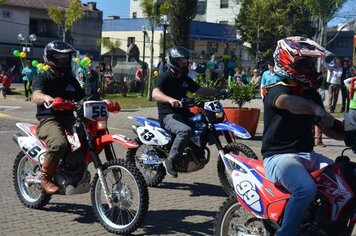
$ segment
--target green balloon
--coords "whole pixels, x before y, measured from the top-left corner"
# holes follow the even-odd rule
[[[19,57],[20,55],[20,51],[19,50],[15,50],[14,49],[13,54],[15,57]]]
[[[88,62],[87,60],[83,59],[80,61],[80,65],[84,68],[87,67],[89,63]]]
[[[38,74],[39,73],[43,73],[45,70],[42,68],[44,67],[37,69]]]
[[[36,66],[40,63],[36,60],[34,60],[33,59],[32,64],[33,67],[38,67]]]

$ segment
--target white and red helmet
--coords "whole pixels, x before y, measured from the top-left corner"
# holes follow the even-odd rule
[[[316,68],[316,63],[318,58],[324,58],[333,54],[312,40],[308,38],[299,36],[285,38],[278,41],[276,49],[273,55],[275,63],[274,71],[278,74],[284,77],[288,77],[299,81],[312,87],[316,84],[315,77],[317,73]]]

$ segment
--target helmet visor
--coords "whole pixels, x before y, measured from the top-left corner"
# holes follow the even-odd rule
[[[292,66],[292,67],[301,74],[306,75],[311,75],[315,74],[316,70],[317,57],[301,57],[296,59],[295,60]]]

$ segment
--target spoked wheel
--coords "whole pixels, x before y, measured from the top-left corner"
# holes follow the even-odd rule
[[[237,200],[235,196],[230,196],[223,204],[219,210],[216,216],[214,224],[214,236],[238,236],[242,235],[257,236],[267,236],[272,235],[265,228],[262,220],[256,217],[244,209],[244,208]]]
[[[128,234],[132,232],[140,226],[144,219],[148,209],[149,198],[147,186],[142,175],[137,168],[124,160],[119,159],[108,162],[103,166],[103,175],[107,184],[109,192],[105,194],[109,196],[110,205],[107,201],[98,174],[96,174],[92,182],[91,197],[94,212],[97,218],[106,230],[112,233],[119,234]]]
[[[142,144],[139,139],[134,140],[141,145],[138,149],[129,149],[127,153],[127,160],[134,164],[140,170],[144,177],[146,182],[149,187],[155,187],[161,183],[166,176],[166,172],[164,167],[162,163],[155,164],[159,158],[157,151],[150,145]]]
[[[49,195],[44,191],[39,183],[29,183],[29,179],[39,179],[41,172],[41,168],[39,163],[35,163],[31,160],[25,156],[24,152],[20,152],[17,156],[14,163],[13,168],[13,181],[16,193],[22,203],[27,207],[37,209],[43,208],[47,204],[51,198],[51,195]]]
[[[227,195],[229,196],[234,194],[233,182],[231,177],[228,173],[227,175],[224,164],[221,158],[220,157],[218,158],[217,167],[218,175],[223,188]],[[241,143],[230,143],[224,147],[224,153],[230,153],[257,160],[258,159],[257,155],[253,152],[253,150],[246,145]],[[234,163],[230,161],[230,165],[234,166]]]

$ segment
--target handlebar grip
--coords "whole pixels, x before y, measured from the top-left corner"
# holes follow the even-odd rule
[[[52,104],[49,104],[45,102],[44,104],[43,104],[46,109],[50,109],[52,106]]]

